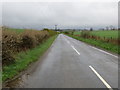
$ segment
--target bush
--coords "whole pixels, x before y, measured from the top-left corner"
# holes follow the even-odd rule
[[[56,32],[54,31],[49,31],[51,30],[47,31],[42,30],[44,31],[29,30],[27,30],[21,33],[19,33],[19,34],[14,31],[3,30],[2,41],[3,41],[2,44],[2,61],[3,65],[8,65],[14,62],[15,60],[15,54],[19,53],[19,52],[27,50],[35,47],[40,44],[44,41],[49,37],[56,34]]]
[[[89,38],[90,36],[90,31],[82,31],[81,33],[81,37],[85,38]]]
[[[63,32],[66,34],[69,34],[69,32],[67,31]]]
[[[25,50],[28,49],[34,48],[36,45],[37,41],[35,37],[34,33],[27,31],[25,31],[25,32],[21,34],[21,41],[22,41],[20,45],[22,46],[20,48]]]
[[[3,31],[2,38],[2,61],[3,65],[11,63],[15,62],[14,61],[14,57],[13,56],[15,52],[16,52],[18,48],[17,49],[18,45],[17,47],[18,44],[17,44],[19,40],[19,38],[18,38],[16,33],[15,32],[5,31],[7,30]]]

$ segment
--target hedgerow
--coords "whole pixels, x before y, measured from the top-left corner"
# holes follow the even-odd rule
[[[2,62],[3,66],[6,65],[10,65],[8,64],[14,63],[15,59],[15,55],[20,52],[25,51],[29,49],[33,48],[40,44],[44,41],[51,36],[55,35],[57,33],[54,31],[48,30],[50,31],[44,30],[40,31],[34,30],[25,30],[24,32],[20,33],[18,33],[14,31],[7,30],[3,30],[2,37]]]

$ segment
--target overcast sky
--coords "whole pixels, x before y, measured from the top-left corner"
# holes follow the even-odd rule
[[[116,27],[117,27],[118,21],[118,5],[117,1],[110,0],[109,2],[106,0],[100,2],[100,0],[99,1],[94,1],[88,2],[85,0],[86,1],[76,2],[6,2],[2,3],[2,16],[0,14],[0,20],[2,18],[2,24],[10,27],[21,28],[33,28],[37,29],[48,28],[54,28],[54,25],[57,24],[58,26],[58,28],[76,28],[74,29],[83,28],[89,28],[91,27],[96,28],[100,28],[112,25]]]

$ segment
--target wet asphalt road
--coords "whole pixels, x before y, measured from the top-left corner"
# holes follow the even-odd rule
[[[32,73],[29,73],[29,75],[21,77],[24,79],[19,83],[20,84],[16,87],[31,88],[108,88],[109,86],[113,88],[118,88],[118,58],[112,54],[107,53],[101,50],[95,48],[91,46],[79,41],[67,36],[60,34],[54,42],[51,47],[49,51],[44,57],[42,61],[35,66],[37,68],[32,71]],[[102,76],[102,80],[101,78]]]

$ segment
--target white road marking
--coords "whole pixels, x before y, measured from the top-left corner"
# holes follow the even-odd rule
[[[69,45],[71,43],[63,36],[65,40],[66,40]]]
[[[65,41],[66,40],[69,45],[70,43],[65,37]]]
[[[116,58],[118,58],[118,56],[112,54],[100,49],[96,48],[92,46],[89,47],[91,47],[102,52],[112,56]],[[86,45],[86,44],[80,41],[82,43]],[[74,38],[70,38],[70,39],[74,39]],[[68,37],[68,36],[67,35],[67,37]],[[76,41],[78,40],[76,40],[75,38]],[[75,42],[75,43],[76,43],[77,42]],[[73,41],[74,41],[74,40],[73,40]]]
[[[76,50],[74,46],[71,45],[71,46],[80,56],[80,53]]]
[[[102,52],[115,57],[118,58],[118,56],[112,54],[102,50],[91,46],[93,48]]]
[[[99,78],[109,90],[113,90],[109,84],[101,77],[99,73],[97,73],[97,71],[91,66],[89,66],[91,69]]]

